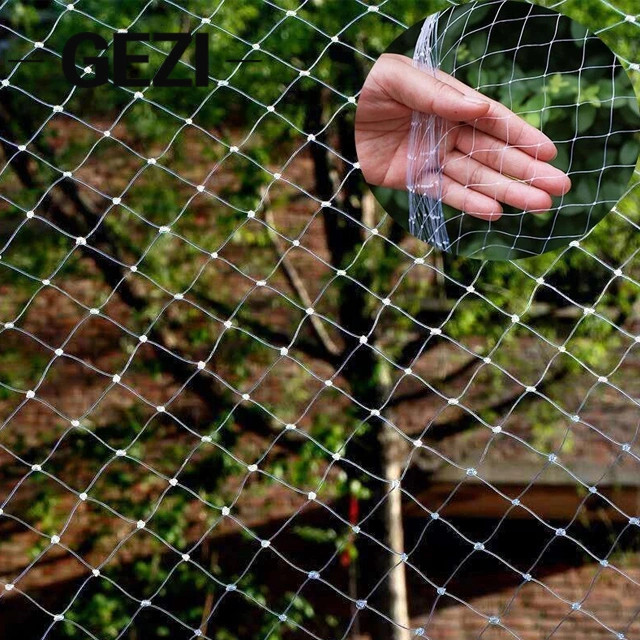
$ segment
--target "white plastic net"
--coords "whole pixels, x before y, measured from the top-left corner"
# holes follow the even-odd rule
[[[603,222],[558,251],[527,261],[477,261],[439,253],[407,235],[378,208],[360,178],[351,123],[365,72],[395,37],[437,7],[411,2],[312,1],[122,2],[115,8],[89,0],[31,3],[6,0],[0,4],[0,45],[3,51],[0,96],[0,463],[0,617],[10,633],[36,638],[396,638],[637,638],[640,633],[638,538],[639,265],[637,168],[621,200]],[[98,32],[110,42],[118,32],[178,31],[211,36],[208,88],[118,87],[111,82],[96,91],[70,86],[60,72],[63,45],[74,32]],[[582,20],[610,44],[638,89],[638,19],[631,4],[566,2],[548,5]],[[151,60],[131,75],[153,75],[170,48],[151,39],[130,47]],[[197,67],[188,53],[175,69],[178,77],[192,78]],[[630,119],[638,112],[624,95]]]
[[[512,258],[536,255],[580,238],[604,217],[625,193],[637,161],[638,147],[634,136],[639,126],[638,118],[624,112],[638,101],[628,73],[597,37],[579,23],[551,9],[502,0],[466,4],[428,17],[421,26],[413,53],[414,65],[433,76],[440,70],[448,72],[442,78],[454,77],[507,108],[504,113],[491,106],[487,116],[463,123],[415,110],[413,114],[407,166],[408,213],[395,211],[401,224],[406,216],[411,233],[440,249],[477,257]],[[538,127],[557,145],[554,164],[577,183],[567,192],[555,190],[548,165],[538,160],[536,145],[516,140],[524,123]],[[503,214],[498,218],[486,217],[491,208]],[[450,205],[444,218],[443,202]],[[403,44],[411,40],[407,33],[402,39]],[[614,151],[625,146],[624,155]]]
[[[448,251],[450,244],[442,210],[442,170],[438,150],[442,143],[443,129],[441,118],[433,115],[427,115],[415,110],[412,117],[411,134],[408,155],[408,171],[407,186],[409,193],[409,223],[411,233],[422,240],[433,243],[436,248]],[[437,29],[439,15],[435,14],[424,21],[413,57],[415,67],[434,76],[439,65],[439,51]]]

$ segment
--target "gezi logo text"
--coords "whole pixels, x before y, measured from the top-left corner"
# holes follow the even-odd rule
[[[122,87],[147,87],[152,84],[158,87],[207,87],[209,82],[209,33],[199,33],[195,34],[163,32],[159,33],[116,33],[113,37],[113,53],[111,70],[109,56],[96,54],[108,50],[109,44],[101,35],[89,32],[81,32],[69,38],[62,51],[62,66],[64,75],[68,82],[78,87],[87,88],[97,87],[111,81],[114,85]],[[149,64],[149,56],[142,54],[133,54],[128,51],[128,45],[133,42],[174,42],[173,46],[153,77],[132,77],[129,73],[132,64]],[[192,78],[171,78],[171,73],[189,47],[194,47]],[[79,60],[78,50],[88,43],[95,49],[96,55],[86,55]],[[227,60],[227,62],[259,62],[253,58],[241,60]],[[83,75],[77,64],[84,69],[91,68],[92,74]]]

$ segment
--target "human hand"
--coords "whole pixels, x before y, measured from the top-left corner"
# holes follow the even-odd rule
[[[395,54],[382,54],[368,75],[359,98],[355,124],[355,136],[358,158],[365,179],[372,185],[406,190],[407,160],[412,114],[414,110],[438,116],[444,120],[445,138],[439,149],[442,172],[442,202],[471,215],[495,221],[503,212],[500,202],[526,210],[547,211],[552,205],[551,196],[565,195],[571,187],[569,176],[547,163],[558,155],[555,146],[549,138],[501,104],[486,97],[442,71],[435,77],[414,67],[411,58]]]

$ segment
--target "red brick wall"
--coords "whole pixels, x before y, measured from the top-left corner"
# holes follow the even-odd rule
[[[556,640],[610,640],[616,637],[615,633],[623,633],[628,640],[640,639],[640,554],[629,554],[614,561],[627,578],[613,568],[602,569],[597,563],[545,576],[542,580],[548,589],[532,582],[519,589],[511,588],[470,600],[471,607],[486,615],[500,615],[502,621],[512,633],[499,627],[489,627],[482,636],[483,640],[502,640],[516,636],[522,640],[542,640],[550,637]],[[423,625],[431,640],[468,640],[477,638],[486,625],[486,621],[469,607],[459,604],[438,609],[429,623],[428,616],[416,618],[415,623]],[[581,602],[582,610],[572,612],[570,604],[566,604],[560,598],[572,602]],[[477,580],[481,582],[492,577],[478,575]]]

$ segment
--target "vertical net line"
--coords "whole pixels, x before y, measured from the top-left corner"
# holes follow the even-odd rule
[[[444,215],[442,210],[443,178],[440,156],[440,146],[443,142],[444,130],[444,123],[441,117],[417,111],[413,111],[409,141],[407,171],[407,189],[409,193],[409,229],[412,234],[440,250],[449,250],[450,244],[444,221]],[[414,66],[421,71],[435,77],[439,65],[438,28],[439,13],[435,13],[425,19],[416,44],[413,59]]]

